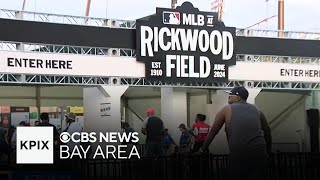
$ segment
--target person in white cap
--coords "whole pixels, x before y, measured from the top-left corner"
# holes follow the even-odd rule
[[[65,119],[67,124],[67,128],[63,131],[66,132],[70,132],[68,133],[75,131],[73,132],[78,132],[80,131],[81,133],[82,129],[81,124],[77,121],[76,120],[76,114],[71,112],[72,113],[69,113],[65,115]]]
[[[71,135],[76,132],[80,133],[82,132],[82,128],[81,124],[77,121],[76,120],[76,114],[71,112],[65,115],[65,118],[67,125],[66,129],[62,132],[67,132]],[[68,145],[70,151],[72,151],[76,145],[80,145],[80,143],[77,143],[70,140],[67,144],[67,147]],[[81,138],[76,136],[75,136],[75,138]]]

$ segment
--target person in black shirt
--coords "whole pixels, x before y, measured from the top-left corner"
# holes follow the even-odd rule
[[[162,139],[163,130],[164,130],[163,122],[160,118],[155,116],[154,113],[154,109],[150,108],[148,108],[147,111],[147,118],[144,120],[143,125],[141,132],[145,135],[146,135],[146,145],[145,156],[148,157],[158,157],[162,155],[162,149],[161,145]]]
[[[41,113],[40,117],[41,121],[41,123],[37,126],[46,126],[51,127],[49,126],[53,127],[54,131],[54,142],[56,142],[59,138],[59,134],[57,130],[56,126],[50,123],[49,122],[49,114],[47,113]]]

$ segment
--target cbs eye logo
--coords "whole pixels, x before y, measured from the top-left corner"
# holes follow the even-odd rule
[[[80,132],[82,133],[76,132],[75,132],[71,134],[68,133],[68,132],[64,132],[60,134],[60,141],[63,143],[68,143],[70,141],[74,143],[89,142],[95,142],[96,140],[97,139],[93,136],[97,133],[92,132],[94,133]]]
[[[69,133],[68,132],[64,132],[60,134],[60,141],[63,143],[68,143],[70,141],[71,137]]]

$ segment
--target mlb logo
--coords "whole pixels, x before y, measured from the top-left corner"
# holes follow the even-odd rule
[[[54,160],[54,147],[53,127],[17,127],[16,150],[16,156],[17,154],[16,163],[19,164],[53,164]]]
[[[180,23],[180,13],[176,12],[163,12],[163,24],[179,25]]]

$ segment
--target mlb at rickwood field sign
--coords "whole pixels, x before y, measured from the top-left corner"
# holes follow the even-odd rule
[[[163,83],[199,83],[222,82],[228,81],[228,69],[230,65],[236,65],[236,59],[234,49],[234,40],[236,27],[225,27],[224,23],[217,20],[217,13],[207,12],[201,12],[189,2],[186,2],[174,9],[157,8],[156,14],[148,17],[137,20],[136,26],[137,46],[137,61],[145,63],[145,75],[146,79]]]

